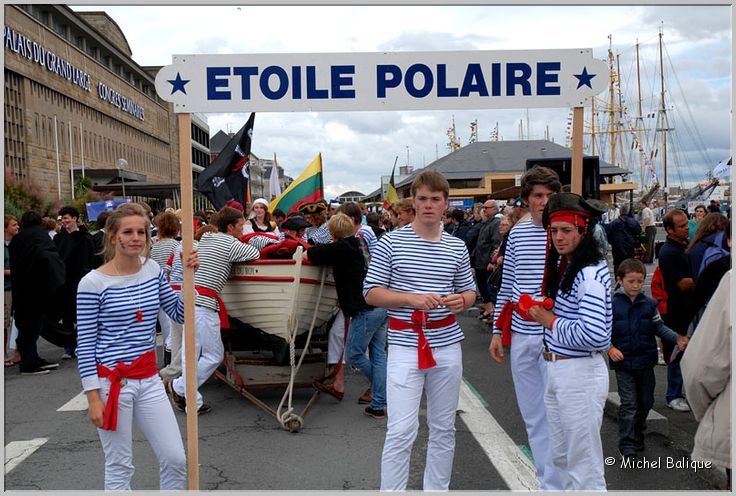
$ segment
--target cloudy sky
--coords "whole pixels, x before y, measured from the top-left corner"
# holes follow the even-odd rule
[[[606,60],[610,34],[614,53],[619,55],[622,97],[632,117],[637,114],[635,43],[640,42],[643,114],[659,108],[658,32],[664,30],[667,115],[672,132],[667,141],[669,186],[687,185],[704,177],[720,161],[730,156],[731,136],[732,35],[730,6],[386,6],[215,6],[71,6],[75,10],[104,10],[120,25],[131,47],[134,60],[142,66],[171,64],[173,54],[211,54],[479,50],[510,50],[592,48],[594,57]],[[257,114],[252,152],[267,159],[275,154],[288,175],[296,177],[320,151],[323,156],[326,196],[331,198],[353,189],[367,194],[379,187],[379,176],[389,174],[397,156],[399,164],[420,168],[449,153],[447,131],[454,118],[461,144],[468,144],[471,121],[478,119],[478,141],[488,141],[497,122],[501,140],[519,140],[522,125],[524,138],[543,139],[548,128],[550,139],[560,144],[566,144],[569,109],[521,109],[515,110],[364,112],[261,113]],[[206,114],[212,135],[221,129],[235,132],[243,125],[249,114]],[[640,173],[638,157],[625,166],[635,170],[636,182]],[[659,145],[650,140],[645,151],[661,153]],[[654,163],[661,178],[661,162]]]

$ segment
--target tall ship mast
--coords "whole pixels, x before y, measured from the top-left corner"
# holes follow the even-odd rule
[[[586,122],[584,131],[586,138],[585,150],[611,164],[631,171],[634,179],[639,185],[639,194],[650,201],[659,191],[661,177],[665,201],[674,176],[684,190],[684,174],[691,182],[699,176],[708,177],[715,162],[708,157],[707,148],[697,129],[688,104],[668,55],[660,25],[656,46],[653,42],[641,45],[637,39],[635,46],[614,55],[612,36],[608,35],[609,90],[600,96],[592,99],[590,119]],[[650,61],[656,57],[656,63],[647,63],[641,53],[647,54]],[[635,75],[636,80],[629,83],[628,75]]]

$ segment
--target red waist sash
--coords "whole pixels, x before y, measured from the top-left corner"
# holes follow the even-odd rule
[[[222,328],[229,329],[230,325],[228,316],[225,305],[223,301],[217,292],[210,288],[202,286],[195,285],[195,289],[197,293],[203,296],[214,298],[217,302],[219,306],[219,310],[220,324]]]
[[[495,323],[495,327],[502,330],[502,344],[509,347],[511,336],[511,327],[512,315],[515,310],[522,319],[528,321],[535,321],[527,315],[527,311],[533,306],[539,305],[548,310],[552,309],[554,305],[554,301],[546,297],[541,300],[537,300],[526,294],[522,294],[517,304],[510,300],[503,306]]]
[[[157,374],[156,357],[155,351],[151,350],[138,357],[129,366],[120,361],[115,368],[111,370],[101,364],[97,363],[97,370],[99,377],[106,378],[111,382],[111,385],[104,414],[103,429],[114,431],[116,430],[118,411],[118,402],[122,378],[139,379],[144,379]]]
[[[217,300],[219,307],[219,314],[221,327],[226,328],[230,328],[230,324],[225,305],[218,293],[211,289],[201,286],[194,286],[197,293],[201,295],[211,297]],[[182,287],[181,285],[177,285],[173,284],[175,285],[171,285],[172,290],[177,291],[181,291]]]
[[[389,317],[388,322],[389,328],[395,330],[412,330],[418,333],[418,369],[427,369],[436,365],[432,352],[425,335],[423,329],[435,329],[449,326],[455,323],[456,319],[454,315],[450,315],[442,319],[431,321],[427,320],[428,313],[418,309],[415,309],[411,317],[411,322],[406,322],[402,320],[391,317]]]

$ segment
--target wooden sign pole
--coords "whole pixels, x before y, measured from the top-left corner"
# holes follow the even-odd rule
[[[582,195],[583,185],[583,131],[584,111],[584,107],[573,107],[572,151],[571,176],[571,192]]]
[[[199,490],[198,437],[197,388],[196,377],[195,337],[196,333],[194,309],[194,270],[185,266],[184,270],[182,290],[184,295],[184,321],[185,369],[187,416],[187,440],[188,490]],[[178,114],[181,195],[182,223],[182,252],[186,258],[193,245],[193,200],[191,138],[191,115],[187,113]]]

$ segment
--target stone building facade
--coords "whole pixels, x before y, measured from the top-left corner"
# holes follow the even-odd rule
[[[113,20],[103,12],[75,12],[63,5],[4,5],[5,173],[16,179],[30,181],[51,199],[69,199],[72,192],[72,173],[78,177],[82,170],[98,184],[114,183],[124,176],[125,183],[179,184],[179,168],[177,119],[168,103],[157,97],[155,90],[155,68],[143,68],[135,62],[124,34]],[[119,171],[114,164],[120,157],[128,161],[127,171]]]

